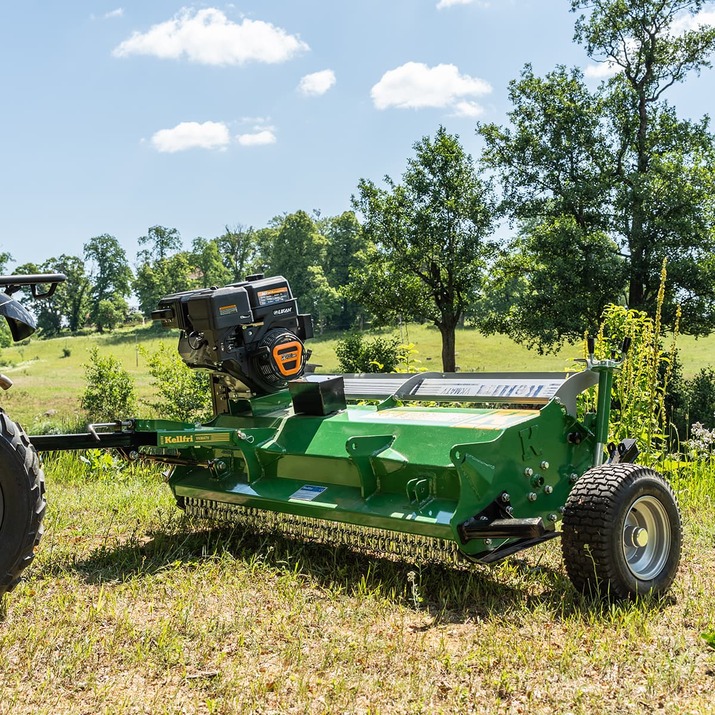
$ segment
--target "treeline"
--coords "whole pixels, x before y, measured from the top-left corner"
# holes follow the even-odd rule
[[[91,327],[100,332],[110,330],[133,318],[148,317],[164,295],[200,287],[221,286],[240,281],[251,273],[282,274],[288,279],[303,311],[312,312],[317,329],[346,329],[356,325],[361,307],[348,297],[351,276],[359,275],[365,259],[365,236],[354,213],[348,212],[336,217],[324,218],[299,211],[274,219],[267,228],[227,227],[222,235],[212,238],[196,237],[186,249],[178,229],[158,225],[151,227],[138,241],[140,248],[133,266],[116,237],[106,234],[92,238],[85,244],[82,256],[62,255],[37,263],[27,263],[17,267],[13,273],[64,273],[68,280],[59,286],[51,300],[29,302],[44,336],[50,337]],[[11,258],[5,253],[5,262]]]
[[[154,226],[142,238],[134,272],[117,240],[108,234],[90,239],[82,257],[63,256],[17,270],[63,271],[70,279],[55,301],[42,306],[38,318],[46,335],[91,324],[104,331],[124,319],[132,290],[145,316],[164,294],[196,286],[223,285],[257,271],[283,274],[290,282],[303,310],[313,313],[318,329],[354,327],[363,317],[387,324],[397,319],[431,321],[442,333],[444,370],[454,370],[455,328],[465,318],[485,332],[501,332],[544,351],[596,329],[605,306],[616,303],[654,316],[658,305],[660,323],[700,336],[715,329],[715,139],[706,116],[699,120],[681,119],[665,95],[673,86],[709,67],[715,46],[715,29],[698,19],[703,0],[569,0],[576,15],[575,40],[584,46],[587,56],[607,69],[595,90],[581,69],[560,66],[540,77],[528,65],[508,87],[512,107],[506,125],[477,124],[482,152],[476,159],[466,153],[458,137],[439,127],[434,136],[418,140],[400,181],[360,179],[348,213],[328,218],[300,211],[275,218],[266,228],[229,227],[221,237],[195,239],[186,250],[176,229]],[[660,296],[663,262],[667,262],[668,282]]]

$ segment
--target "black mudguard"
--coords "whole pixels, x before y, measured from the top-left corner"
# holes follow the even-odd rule
[[[28,338],[35,332],[37,324],[33,315],[20,303],[5,293],[0,293],[0,315],[5,317],[9,325],[12,335],[14,341],[19,341]]]

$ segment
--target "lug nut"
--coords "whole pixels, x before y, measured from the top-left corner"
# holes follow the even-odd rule
[[[528,500],[531,502],[533,502],[537,500],[537,494],[534,492],[530,492],[528,496]]]
[[[509,503],[510,501],[510,496],[508,493],[504,492],[501,496],[501,501],[505,503]]]
[[[531,477],[533,474],[534,473],[532,468],[528,467],[524,469],[524,475],[527,477]]]
[[[542,461],[540,465],[541,469],[543,470],[547,470],[549,467],[549,462],[547,461]]]
[[[545,495],[546,494],[551,494],[553,491],[553,487],[550,485],[546,485],[544,488]]]
[[[559,519],[558,518],[557,514],[553,513],[552,513],[548,515],[549,522],[550,521],[555,522]]]

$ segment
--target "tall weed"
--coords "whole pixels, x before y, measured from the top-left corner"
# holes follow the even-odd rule
[[[612,404],[609,439],[617,443],[624,438],[635,438],[646,462],[655,463],[661,458],[667,446],[668,420],[665,397],[672,376],[676,358],[676,343],[679,330],[679,310],[672,330],[673,338],[669,348],[663,348],[661,313],[664,298],[666,278],[666,265],[664,261],[661,273],[661,281],[655,318],[643,312],[616,305],[608,305],[605,309],[596,342],[594,355],[598,360],[618,356],[625,337],[631,338],[631,345],[620,370],[615,373],[612,394]],[[589,400],[595,400],[595,390]]]

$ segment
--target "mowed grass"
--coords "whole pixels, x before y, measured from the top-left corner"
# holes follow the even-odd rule
[[[715,630],[715,464],[671,475],[684,511],[685,541],[680,573],[668,597],[628,603],[600,602],[578,596],[565,575],[558,543],[550,542],[493,567],[457,567],[396,561],[271,535],[258,535],[188,519],[175,506],[159,470],[128,465],[102,453],[50,455],[45,462],[49,498],[44,537],[25,579],[0,605],[0,715],[239,713],[715,713],[715,652],[701,635]],[[2,369],[17,383],[8,394],[21,396],[3,405],[14,418],[24,410],[28,427],[54,404],[60,417],[77,413],[88,350],[95,344],[114,353],[148,393],[151,388],[138,344],[153,349],[163,337],[149,330],[105,336],[30,342],[16,361],[10,348],[1,354],[16,364]],[[463,370],[562,370],[579,351],[569,347],[557,356],[538,357],[501,338],[484,338],[467,329],[458,335],[458,362]],[[416,344],[423,367],[439,369],[439,334],[432,329],[410,326],[408,340]],[[333,337],[313,341],[314,357],[324,371],[336,369]]]
[[[450,568],[438,565],[401,563],[270,535],[258,536],[185,519],[174,505],[157,471],[105,463],[89,467],[72,454],[48,459],[46,466],[51,501],[43,543],[26,579],[4,601],[0,631],[0,713],[10,715],[72,713],[561,713],[713,713],[715,653],[700,635],[715,627],[714,488],[712,468],[680,491],[684,498],[685,546],[679,577],[666,599],[610,604],[577,596],[566,578],[557,543],[551,542],[495,567]]]
[[[11,346],[0,351],[1,371],[16,384],[2,396],[2,405],[31,432],[33,425],[40,425],[47,420],[46,413],[73,423],[86,418],[80,407],[80,398],[85,385],[84,366],[88,361],[91,349],[96,346],[102,353],[115,355],[135,382],[142,410],[142,402],[151,401],[153,390],[147,366],[146,352],[154,352],[163,341],[173,348],[178,344],[178,331],[163,331],[152,326],[118,330],[109,334],[57,338],[48,340],[30,339],[29,344]],[[582,356],[582,345],[567,345],[555,354],[541,355],[515,343],[505,336],[484,336],[474,329],[466,328],[457,332],[457,365],[461,371],[562,371],[573,366],[573,359]],[[375,330],[376,335],[393,336],[414,346],[413,369],[441,370],[441,338],[437,329],[424,325],[409,325],[402,328]],[[682,335],[678,340],[684,375],[691,378],[702,367],[715,364],[715,336],[697,339]],[[334,347],[341,335],[329,334],[312,339],[308,344],[312,351],[311,362],[317,364],[319,372],[334,372],[339,369]],[[117,415],[122,419],[130,415]]]

